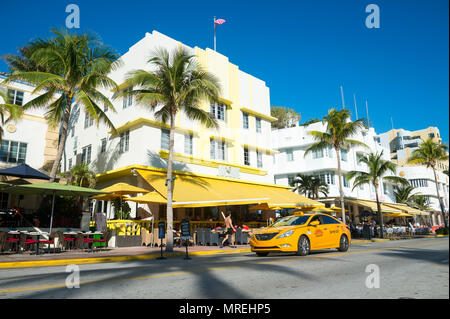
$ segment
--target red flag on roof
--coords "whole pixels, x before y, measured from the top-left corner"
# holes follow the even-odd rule
[[[222,24],[226,22],[226,20],[222,19],[218,19],[213,22],[216,24]]]

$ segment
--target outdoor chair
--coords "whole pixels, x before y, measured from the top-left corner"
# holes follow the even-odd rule
[[[211,232],[210,239],[210,245],[213,246],[213,245],[220,246],[220,242],[219,235],[220,234]]]
[[[205,245],[206,245],[210,246],[211,244],[211,230],[210,228],[206,228],[205,230],[204,228],[204,239]]]
[[[3,252],[6,246],[6,242],[7,234],[4,232],[0,232],[0,253]]]
[[[11,237],[9,238],[7,237],[5,241],[6,245],[4,246],[8,249],[6,250],[12,251],[12,247],[16,248],[13,250],[19,252],[20,238],[21,235],[19,235],[19,238],[15,238]]]
[[[50,253],[51,244],[53,244],[53,253],[56,253],[56,247],[55,242],[56,232],[52,232],[49,236],[49,239],[47,240],[39,240],[39,244],[48,244],[48,250]]]
[[[196,238],[197,243],[195,244],[200,245],[205,245],[205,238],[204,229],[202,228],[198,228],[197,231],[197,240]]]

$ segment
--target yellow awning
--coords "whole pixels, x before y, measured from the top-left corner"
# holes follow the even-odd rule
[[[315,207],[316,206],[324,206],[324,204],[294,193],[282,187],[274,185],[261,185],[256,183],[240,181],[218,177],[208,177],[187,173],[176,172],[175,177],[173,199],[173,207],[202,207],[217,206],[238,205],[257,204],[266,203],[270,207],[274,207],[293,208],[305,206]],[[166,173],[149,170],[142,170],[138,169],[137,171],[159,194],[167,194],[166,179]]]
[[[385,203],[385,205],[391,207],[399,209],[409,214],[416,215],[430,215],[430,213],[426,212],[410,207],[405,204],[396,203],[394,204],[389,203]]]
[[[358,199],[356,200],[347,200],[351,203],[352,203],[366,207],[370,209],[374,212],[377,212],[378,210],[376,201],[362,200]],[[380,203],[381,211],[384,213],[401,213],[402,211],[398,209],[391,207],[387,206],[383,203]]]
[[[402,217],[412,217],[413,215],[401,212],[402,213],[392,213],[384,215],[384,216],[389,217],[395,217],[393,218]]]

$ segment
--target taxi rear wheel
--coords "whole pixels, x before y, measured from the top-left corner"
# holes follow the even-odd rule
[[[265,257],[270,253],[266,252],[256,252],[256,255],[259,257]]]
[[[341,235],[339,248],[338,249],[339,251],[344,252],[348,250],[349,246],[349,242],[347,236],[343,234],[344,235]]]
[[[308,255],[310,251],[310,243],[308,238],[304,235],[302,235],[299,240],[298,243],[298,248],[297,255],[304,256]]]

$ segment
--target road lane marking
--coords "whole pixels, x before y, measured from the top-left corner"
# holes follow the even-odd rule
[[[436,242],[430,242],[418,244],[403,245],[390,247],[385,247],[348,252],[330,253],[322,255],[318,255],[314,256],[310,255],[279,259],[271,261],[265,261],[255,262],[258,264],[266,264],[288,262],[293,261],[313,259],[355,254],[378,251],[393,249],[426,246],[447,242],[447,240],[441,240]],[[146,280],[156,278],[176,276],[204,272],[204,269],[202,269],[189,271],[169,273],[154,275],[125,278],[106,279],[81,282],[79,286],[85,285],[106,283],[126,281],[137,280]],[[33,287],[14,288],[0,289],[0,294],[18,292],[55,289],[58,288],[64,288],[66,284],[62,284],[58,285]],[[246,266],[244,264],[239,266],[212,267],[206,270],[207,271],[215,271],[226,270],[234,268],[241,268]]]

